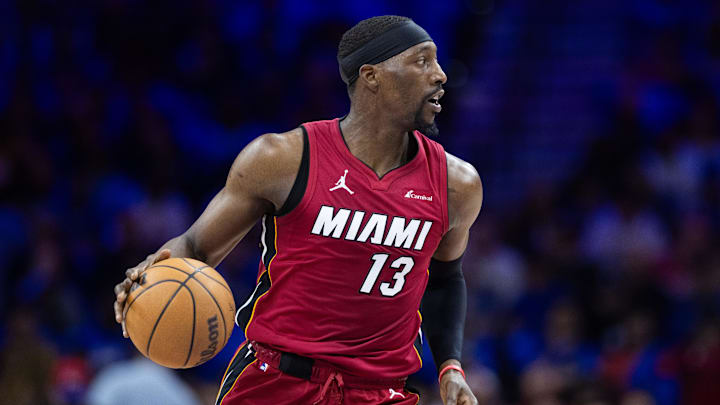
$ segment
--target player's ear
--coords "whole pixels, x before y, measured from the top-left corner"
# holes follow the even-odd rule
[[[378,88],[378,80],[377,73],[378,73],[376,65],[365,64],[360,67],[359,72],[359,76],[357,80],[359,81],[371,91],[376,92]]]

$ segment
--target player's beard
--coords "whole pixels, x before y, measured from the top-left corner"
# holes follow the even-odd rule
[[[434,119],[429,123],[424,121],[422,117],[425,106],[426,101],[425,100],[417,111],[415,116],[414,123],[415,130],[416,130],[427,136],[432,137],[439,137],[439,129]]]
[[[442,86],[439,87],[426,95],[423,99],[416,112],[414,119],[414,124],[415,130],[417,130],[425,135],[432,137],[439,137],[439,130],[436,123],[435,118],[435,114],[433,114],[433,118],[431,122],[424,121],[423,117],[424,109],[427,108],[426,104],[429,98],[442,89]]]

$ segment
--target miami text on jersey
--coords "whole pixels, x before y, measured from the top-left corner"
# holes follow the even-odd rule
[[[372,244],[399,247],[407,249],[422,250],[425,240],[433,225],[432,221],[417,219],[408,219],[398,216],[392,217],[388,227],[388,215],[376,213],[370,215],[362,230],[360,228],[366,215],[364,211],[339,208],[336,212],[334,207],[322,205],[319,211],[313,226],[311,234],[340,239],[352,214],[344,239],[349,241],[368,242]]]

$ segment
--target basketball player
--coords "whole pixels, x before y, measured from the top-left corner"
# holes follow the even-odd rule
[[[417,404],[418,396],[407,389],[404,380],[422,366],[419,350],[423,338],[427,338],[439,369],[440,392],[445,404],[477,404],[460,365],[466,302],[465,284],[460,263],[467,244],[470,229],[482,205],[482,185],[474,167],[451,155],[425,135],[437,135],[435,120],[446,77],[436,58],[436,45],[424,30],[407,17],[381,16],[362,21],[342,35],[338,55],[341,77],[347,85],[351,101],[350,111],[344,118],[306,123],[287,133],[261,135],[240,152],[230,170],[225,186],[191,227],[125,273],[127,278],[116,287],[115,315],[125,334],[122,309],[130,286],[149,265],[169,257],[193,257],[216,267],[258,220],[262,221],[262,251],[257,288],[237,312],[236,323],[245,330],[247,340],[238,350],[224,375],[216,404]]]

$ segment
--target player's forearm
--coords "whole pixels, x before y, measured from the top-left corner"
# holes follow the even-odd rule
[[[184,257],[196,259],[204,262],[208,259],[202,253],[197,251],[192,236],[186,232],[168,241],[157,250],[159,252],[165,249],[169,249],[171,253],[171,257]]]
[[[451,262],[441,262],[433,260],[430,266],[430,279],[422,301],[423,325],[435,362],[439,369],[456,361],[458,366],[461,357],[467,301],[467,294],[465,282],[461,269],[461,259]]]

